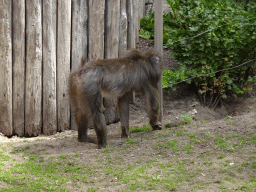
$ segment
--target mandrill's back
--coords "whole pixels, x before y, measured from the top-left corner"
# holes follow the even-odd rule
[[[144,55],[135,49],[131,49],[126,52],[121,58],[108,59],[104,59],[93,61],[86,63],[82,63],[80,69],[71,73],[71,78],[74,74],[78,79],[82,79],[81,78],[89,84],[97,83],[100,84],[102,90],[105,95],[114,96],[116,97],[121,96],[128,91],[133,90],[140,91],[150,84],[155,87],[161,76],[161,72],[160,59],[155,52],[148,52]],[[72,84],[72,82],[69,83]]]

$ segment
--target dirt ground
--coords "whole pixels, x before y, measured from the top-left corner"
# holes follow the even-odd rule
[[[234,97],[224,101],[214,110],[202,106],[195,91],[189,88],[189,85],[183,84],[177,92],[164,93],[163,114],[162,125],[169,128],[159,131],[140,132],[131,134],[132,138],[137,141],[131,148],[127,147],[127,142],[120,139],[120,123],[111,124],[107,127],[108,131],[108,144],[112,147],[113,152],[108,154],[108,158],[115,159],[117,155],[121,156],[124,160],[121,165],[117,163],[116,166],[125,167],[129,165],[136,165],[139,159],[143,160],[142,165],[150,160],[155,159],[162,163],[172,162],[176,159],[182,160],[193,159],[192,164],[201,166],[202,170],[194,179],[192,183],[187,181],[181,185],[176,187],[174,191],[191,191],[191,186],[196,184],[204,182],[208,184],[203,188],[193,188],[193,191],[224,191],[219,184],[219,179],[224,179],[223,175],[218,168],[222,166],[223,160],[217,157],[222,154],[225,154],[225,160],[231,164],[237,165],[242,163],[256,151],[256,146],[252,145],[246,148],[241,148],[243,157],[239,157],[230,152],[215,146],[216,139],[216,135],[230,136],[236,134],[240,137],[249,138],[247,133],[256,134],[256,115],[255,111],[256,107],[256,98],[252,92],[241,98]],[[0,143],[13,143],[15,147],[22,147],[28,144],[26,142],[34,144],[27,152],[30,153],[36,152],[47,160],[52,156],[81,154],[76,160],[82,167],[91,163],[93,166],[105,164],[107,160],[100,161],[96,158],[100,151],[95,144],[85,143],[79,143],[76,138],[77,136],[77,131],[67,131],[47,137],[43,135],[35,138],[20,138],[16,137],[8,138],[0,134]],[[156,147],[161,143],[179,138],[180,146],[192,138],[188,137],[194,135],[200,136],[209,135],[209,142],[197,144],[193,153],[178,153],[166,148]],[[145,101],[142,96],[136,94],[135,102],[130,106],[130,126],[141,126],[148,123]],[[131,191],[128,185],[124,184],[117,185],[113,185],[116,181],[110,178],[99,182],[86,184],[78,187],[71,184],[66,184],[66,188],[70,189],[70,191],[84,191],[90,187],[97,186],[98,191]],[[178,65],[170,56],[170,50],[164,49],[164,68],[176,67]],[[241,180],[248,180],[254,173],[256,176],[256,170],[239,173],[239,177],[234,177],[233,180],[237,183]],[[181,115],[193,113],[194,120],[185,126],[181,126]],[[153,48],[149,40],[140,39],[138,47],[141,51]],[[12,156],[18,160],[22,161],[27,157],[23,157],[19,154],[12,154]],[[211,161],[211,165],[217,169],[208,170],[205,161]],[[233,183],[228,183],[225,188],[234,190]],[[211,156],[204,158],[198,158],[211,151]],[[95,136],[94,130],[89,130],[89,135]],[[134,191],[156,191],[154,190],[138,189]],[[5,164],[6,169],[11,165]],[[121,148],[125,150],[118,150]],[[177,136],[181,133],[180,137]]]

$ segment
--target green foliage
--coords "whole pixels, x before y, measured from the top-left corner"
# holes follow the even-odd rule
[[[239,1],[239,3],[233,0],[167,0],[172,12],[165,13],[163,17],[163,42],[173,50],[171,54],[180,64],[180,69],[163,70],[163,88],[175,90],[178,86],[173,84],[192,77],[198,76],[185,82],[189,83],[194,82],[198,89],[200,94],[204,94],[209,93],[218,95],[225,98],[227,89],[240,95],[249,89],[243,85],[252,83],[256,84],[255,67],[255,61],[249,62],[245,65],[234,68],[240,64],[256,58],[256,3],[251,1]],[[154,12],[141,20],[142,30],[140,34],[145,37],[153,38],[154,16]]]
[[[163,70],[163,74],[162,85],[165,90],[167,90],[171,89],[174,91],[178,88],[178,84],[176,84],[174,83],[180,82],[193,76],[195,76],[197,75],[197,71],[194,69],[189,69],[183,66],[181,66],[181,67],[177,69]],[[187,83],[191,83],[193,81],[191,80],[186,80]]]
[[[145,16],[145,17],[140,20],[141,29],[139,33],[140,36],[144,38],[149,39],[154,38],[154,12],[152,13],[150,13]]]

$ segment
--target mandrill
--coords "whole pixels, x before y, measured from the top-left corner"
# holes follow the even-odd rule
[[[78,127],[78,140],[81,142],[95,142],[93,139],[88,137],[87,132],[89,120],[92,119],[98,142],[98,147],[101,148],[106,147],[107,143],[107,134],[105,118],[103,114],[103,97],[117,97],[117,107],[120,114],[121,126],[122,132],[121,137],[126,138],[130,136],[129,131],[129,104],[132,91],[138,91],[146,96],[148,109],[149,123],[154,130],[160,130],[161,126],[158,121],[160,110],[160,93],[157,86],[162,73],[160,58],[155,52],[149,50],[146,54],[142,54],[137,50],[133,49],[126,52],[124,56],[120,58],[108,59],[103,59],[95,61],[91,61],[86,63],[82,60],[81,66],[77,69],[73,69],[70,75],[69,82],[69,91],[71,102],[71,106],[75,116],[76,123]]]

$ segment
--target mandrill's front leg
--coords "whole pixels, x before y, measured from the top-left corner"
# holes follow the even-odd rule
[[[133,92],[131,91],[128,92],[123,95],[123,96],[118,98],[117,104],[120,117],[122,133],[121,134],[121,138],[128,138],[130,137],[129,128],[129,105]]]
[[[162,129],[160,121],[159,123],[158,121],[160,113],[160,94],[157,88],[156,88],[149,84],[146,88],[145,86],[145,91],[147,102],[148,110],[149,122],[153,130],[160,130]]]

